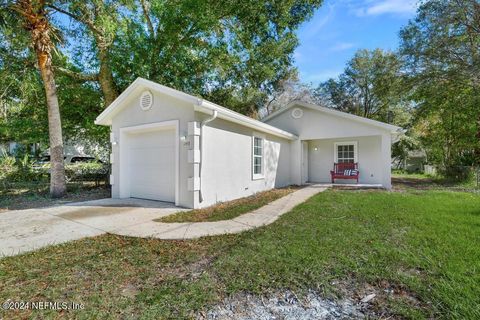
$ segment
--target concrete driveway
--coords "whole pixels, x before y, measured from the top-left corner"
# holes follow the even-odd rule
[[[137,199],[103,199],[91,201],[75,203],[39,209],[17,210],[0,213],[0,256],[9,256],[36,249],[49,245],[62,243],[87,237],[100,235],[108,232],[121,234],[122,230],[180,211],[189,210],[177,207],[169,203]]]

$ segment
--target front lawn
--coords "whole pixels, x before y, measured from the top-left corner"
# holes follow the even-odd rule
[[[158,222],[193,222],[216,221],[232,219],[246,213],[257,209],[271,202],[289,194],[299,189],[299,187],[292,186],[290,187],[274,189],[257,193],[251,196],[235,200],[217,204],[203,209],[197,209],[188,211],[180,212],[157,219]]]
[[[206,238],[192,241],[168,241],[122,237],[107,235],[78,241],[43,249],[36,252],[0,260],[0,300],[38,300],[83,302],[86,308],[82,311],[22,311],[0,311],[0,318],[23,318],[36,315],[45,318],[56,316],[87,318],[142,318],[149,319],[190,317],[220,300],[227,295],[243,291],[261,294],[280,289],[292,289],[300,295],[307,289],[314,289],[326,296],[346,295],[358,300],[366,293],[374,292],[377,296],[370,302],[372,311],[387,317],[480,319],[480,195],[473,193],[407,189],[401,192],[328,190],[315,196],[269,226],[235,235]]]

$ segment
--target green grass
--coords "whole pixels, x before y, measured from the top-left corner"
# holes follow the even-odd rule
[[[423,179],[430,180],[434,178],[433,176],[425,174],[426,173],[407,173],[409,172],[395,170],[395,171],[392,172],[392,177],[395,178],[399,178],[418,179]]]
[[[427,190],[409,190],[402,192],[330,190],[315,196],[269,226],[235,235],[208,238],[192,241],[167,241],[121,237],[106,235],[47,248],[32,253],[0,259],[0,302],[9,298],[13,300],[52,300],[84,302],[84,311],[67,311],[62,315],[68,318],[139,318],[150,319],[191,317],[194,312],[220,300],[225,295],[243,291],[263,293],[278,289],[290,288],[300,293],[306,289],[313,288],[327,295],[355,295],[369,285],[376,290],[375,308],[386,310],[395,317],[415,318],[480,319],[480,197],[474,193]],[[59,316],[58,312],[44,311],[31,313],[25,312],[0,311],[0,318],[50,317]],[[393,290],[392,294],[386,294],[384,290]]]
[[[274,189],[255,194],[251,196],[235,200],[217,204],[213,206],[202,209],[197,209],[178,213],[160,218],[154,221],[171,223],[174,222],[193,222],[216,221],[232,219],[241,215],[259,208],[292,192],[299,189],[297,187],[288,187],[284,188]]]

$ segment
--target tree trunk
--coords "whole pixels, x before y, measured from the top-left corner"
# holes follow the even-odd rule
[[[476,140],[476,144],[474,148],[474,161],[475,161],[474,165],[476,166],[480,166],[480,113],[477,117],[477,125]]]
[[[50,36],[51,29],[46,15],[45,6],[45,1],[38,1],[33,4],[31,0],[20,0],[18,3],[22,13],[26,21],[26,29],[30,32],[34,48],[38,62],[38,66],[44,85],[48,110],[49,137],[50,143],[50,162],[51,164],[50,193],[52,197],[62,197],[66,192],[66,184],[64,163],[62,131],[59,106],[51,58],[51,51],[53,47]]]
[[[101,89],[104,97],[105,107],[107,107],[117,98],[118,94],[116,88],[109,61],[108,49],[103,48],[99,44],[99,61],[100,67],[98,77]]]
[[[42,66],[40,63],[42,56],[37,53],[37,56],[39,60],[39,66],[45,89],[48,109],[49,138],[50,146],[50,160],[51,166],[50,189],[50,193],[52,197],[62,197],[66,192],[66,184],[64,164],[64,157],[62,133],[61,120],[59,107],[53,71],[50,63]]]

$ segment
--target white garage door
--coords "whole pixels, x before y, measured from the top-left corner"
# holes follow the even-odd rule
[[[158,130],[156,131],[129,134],[128,149],[128,167],[130,196],[138,198],[149,199],[171,202],[175,201],[175,130]]]

